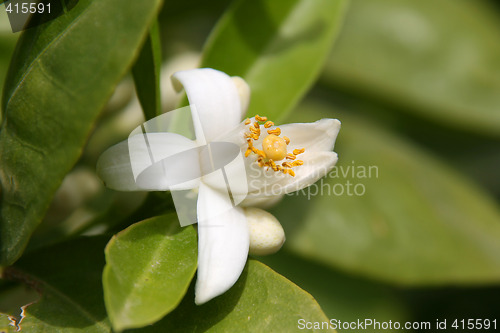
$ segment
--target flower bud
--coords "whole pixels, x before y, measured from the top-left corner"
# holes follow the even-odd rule
[[[237,88],[240,99],[241,107],[243,113],[242,117],[245,114],[249,104],[250,100],[250,94],[251,94],[249,85],[240,77],[236,76],[231,77],[231,78],[236,87]]]
[[[256,208],[245,208],[244,210],[249,228],[250,244],[249,253],[253,255],[266,255],[275,253],[281,248],[285,240],[285,236],[284,231],[278,220],[271,214],[263,210]]]

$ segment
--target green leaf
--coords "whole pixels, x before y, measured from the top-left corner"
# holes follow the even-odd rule
[[[500,92],[500,13],[484,1],[452,0],[421,1],[403,0],[353,0],[346,18],[344,27],[326,67],[323,80],[336,88],[370,96],[402,110],[412,112],[445,124],[496,136],[500,135]]]
[[[160,82],[160,75],[162,59],[161,50],[161,42],[158,21],[155,21],[144,44],[137,60],[132,69],[134,79],[138,98],[141,104],[146,120],[149,120],[161,114],[162,112]]]
[[[116,235],[106,247],[106,265],[103,275],[103,282],[106,307],[114,329],[118,331],[128,328],[142,327],[158,321],[177,306],[184,296],[197,268],[197,239],[195,229],[191,226],[181,228],[174,214],[149,219],[135,224]]]
[[[26,307],[20,325],[23,332],[35,333],[40,332],[69,333],[82,332],[111,332],[111,327],[107,318],[103,300],[101,277],[104,261],[103,249],[108,238],[100,236],[101,237],[81,238],[57,245],[26,256],[17,262],[14,267],[7,268],[4,273],[7,277],[17,279],[38,290],[41,295],[40,300]]]
[[[324,314],[319,306],[312,296],[266,266],[256,260],[249,260],[246,267],[238,281],[228,292],[201,306],[195,306],[194,299],[193,287],[178,308],[157,324],[140,332],[261,332],[294,332],[298,330],[299,320],[303,319],[307,322],[325,322],[329,320]],[[304,331],[327,332],[336,332],[332,330],[325,329],[321,330],[302,330]]]
[[[18,34],[11,33],[9,20],[6,11],[0,9],[0,92],[2,92],[4,84],[6,73],[7,75],[10,60],[15,47],[16,42],[18,38]],[[0,112],[0,124],[3,116]]]
[[[347,1],[343,0],[270,0],[260,1],[246,0],[238,2],[226,12],[213,31],[203,53],[202,67],[209,67],[223,71],[232,76],[237,75],[245,79],[250,86],[252,95],[248,113],[251,117],[256,114],[266,115],[274,121],[282,120],[284,116],[302,97],[314,82],[332,46],[340,27]]]
[[[50,22],[25,31],[20,38],[6,82],[3,97],[4,120],[0,132],[0,148],[1,164],[0,179],[2,187],[0,238],[1,244],[0,265],[13,263],[21,254],[31,233],[41,220],[57,187],[78,158],[87,137],[99,112],[103,107],[118,82],[130,67],[139,45],[160,5],[160,0],[133,1],[124,6],[122,0],[81,0],[71,11]]]
[[[408,306],[402,301],[399,289],[374,281],[343,273],[320,264],[312,262],[291,254],[284,249],[275,254],[259,258],[264,263],[306,290],[315,298],[329,318],[350,322],[363,318],[370,318],[381,322],[390,320],[404,322],[410,319],[408,315]]]
[[[376,126],[374,122],[365,122],[338,112],[318,111],[317,107],[304,107],[292,120],[297,121],[311,120],[334,114],[342,120],[342,126],[335,150],[339,153],[339,163],[329,176],[314,185],[287,198],[273,211],[284,226],[287,236],[286,246],[294,252],[335,267],[376,278],[407,285],[421,285],[499,283],[500,278],[500,212],[495,202],[472,183],[436,158],[406,141]]]

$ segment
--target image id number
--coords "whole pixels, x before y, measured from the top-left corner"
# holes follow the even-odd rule
[[[496,319],[492,320],[486,319],[472,319],[464,320],[466,319],[458,320],[460,319],[455,319],[452,325],[452,328],[456,329],[465,330],[465,329],[470,330],[488,330],[491,328],[495,330],[496,330],[497,326],[497,321]]]
[[[30,13],[32,14],[37,13],[41,14],[45,12],[46,12],[50,14],[51,10],[51,5],[50,3],[46,4],[42,3],[18,3],[14,4],[10,3],[6,6],[6,12],[10,14],[12,13],[17,14],[21,14],[19,13],[25,14]]]

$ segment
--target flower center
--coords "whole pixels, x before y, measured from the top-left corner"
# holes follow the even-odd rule
[[[281,161],[286,157],[287,151],[286,143],[284,139],[273,134],[271,134],[264,139],[262,143],[262,147],[265,154],[269,159],[273,159],[275,161]]]
[[[246,158],[251,154],[257,154],[257,162],[260,167],[266,167],[275,171],[295,176],[295,172],[291,169],[304,164],[303,161],[296,159],[297,155],[303,153],[306,149],[295,149],[292,153],[288,153],[287,148],[291,140],[286,136],[280,137],[281,133],[281,128],[268,129],[274,125],[273,121],[268,121],[267,117],[261,117],[257,114],[253,123],[250,119],[246,119],[245,125],[249,125],[249,132],[244,133],[248,146],[245,155]],[[267,130],[267,135],[262,142],[262,150],[255,147],[254,142],[260,139],[262,125]],[[276,162],[285,159],[286,157],[287,161],[281,163],[281,165],[277,165]]]

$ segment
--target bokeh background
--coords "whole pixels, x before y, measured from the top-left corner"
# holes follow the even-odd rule
[[[288,241],[278,254],[259,259],[313,295],[329,317],[346,321],[369,318],[385,321],[434,321],[447,319],[449,330],[453,319],[486,318],[500,322],[500,211],[500,6],[496,0],[351,0],[340,34],[316,84],[284,122],[313,121],[323,117],[339,118],[343,125],[334,150],[339,153],[338,173],[320,181],[311,191],[286,197],[270,211],[282,222]],[[127,77],[119,86],[91,136],[80,160],[61,186],[44,221],[33,236],[28,249],[35,249],[71,235],[117,231],[142,218],[160,213],[171,204],[165,194],[120,193],[105,189],[94,173],[96,159],[107,147],[126,138],[131,130],[143,121],[131,78]],[[182,97],[174,93],[168,81],[169,72],[197,66],[203,46],[213,27],[231,3],[226,0],[165,3],[160,18],[164,59],[162,82],[164,110],[173,109]],[[0,311],[10,313],[36,295],[24,286],[1,282]],[[2,7],[0,13],[0,89],[19,33],[12,34]],[[363,195],[347,195],[347,181],[363,190]],[[254,20],[265,20],[265,13],[255,0]],[[376,166],[377,176],[365,177],[357,171]],[[324,190],[323,195],[314,195],[314,189]]]

